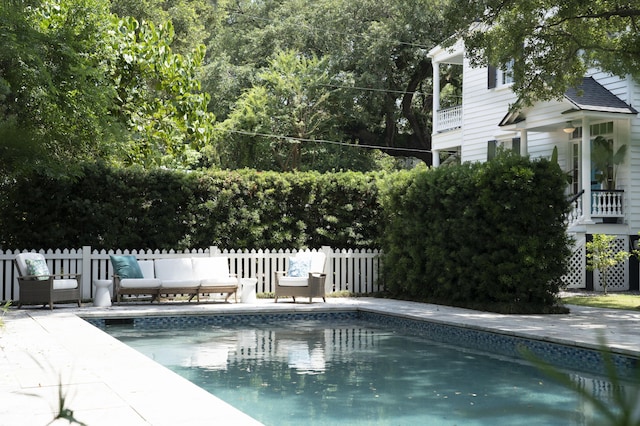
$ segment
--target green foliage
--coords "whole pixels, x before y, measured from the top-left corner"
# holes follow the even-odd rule
[[[465,0],[449,2],[450,7],[446,14],[454,32],[464,37],[466,49],[475,65],[490,63],[503,67],[511,60],[515,60],[513,68],[515,82],[513,88],[525,105],[538,100],[559,99],[569,87],[575,87],[581,80],[589,68],[594,66],[623,78],[629,74],[640,80],[640,33],[637,29],[640,10],[637,2],[621,2],[617,0],[599,0],[595,1],[567,0],[560,2],[551,2],[547,0],[519,0],[507,2],[500,0],[477,1]]]
[[[442,19],[443,1],[421,0],[411,2],[395,0],[322,0],[318,1],[290,0],[271,2],[240,1],[222,2],[219,9],[225,18],[216,28],[208,45],[208,58],[203,85],[212,96],[210,107],[221,119],[229,118],[237,104],[233,101],[256,85],[261,85],[259,75],[272,68],[270,62],[283,52],[296,52],[299,58],[316,58],[323,63],[332,79],[325,88],[340,106],[329,110],[326,122],[340,130],[342,136],[337,140],[383,147],[398,147],[420,149],[415,155],[430,162],[430,134],[427,130],[432,103],[430,96],[432,67],[424,53],[444,38]],[[284,115],[291,110],[285,107],[279,114]],[[319,139],[325,136],[319,132],[313,136]],[[397,156],[406,152],[391,152]]]
[[[198,172],[189,173],[159,169],[148,171],[138,168],[114,169],[101,165],[85,165],[82,177],[76,180],[59,179],[37,174],[16,181],[5,193],[8,203],[2,213],[4,220],[0,238],[3,247],[78,247],[84,245],[105,249],[118,248],[177,249],[207,247],[214,244],[223,248],[290,248],[330,246],[341,248],[377,247],[380,213],[377,184],[382,175],[349,172],[333,174],[257,172],[253,170]]]
[[[619,264],[627,260],[632,255],[624,250],[618,251],[614,251],[613,242],[616,238],[614,235],[594,234],[592,241],[586,242],[587,270],[591,271],[598,270],[602,279],[603,293],[607,293],[608,278],[609,270]]]
[[[470,164],[400,173],[388,183],[381,197],[386,225],[383,233],[384,273],[386,286],[394,294],[418,299],[470,307],[482,306],[508,312],[528,309],[545,310],[554,305],[569,254],[569,242],[565,230],[564,219],[569,207],[564,195],[565,181],[560,168],[546,160],[533,161],[504,152],[494,160],[484,164]]]
[[[608,140],[602,136],[598,136],[593,140],[592,153],[591,151],[592,166],[596,171],[595,176],[597,181],[603,185],[603,189],[615,189],[617,176],[617,169],[619,165],[623,163],[626,156],[627,145],[622,145],[614,152],[612,140]]]
[[[184,167],[194,163],[197,158],[197,150],[210,143],[213,117],[207,110],[208,96],[201,92],[197,74],[205,54],[203,45],[184,55],[172,53],[173,27],[169,21],[161,24],[139,23],[131,18],[116,18],[110,13],[108,0],[41,0],[32,2],[0,1],[0,152],[3,160],[0,164],[0,175],[4,178],[36,170],[51,174],[78,175],[81,163],[99,158],[126,164]]]
[[[173,25],[169,22],[158,25],[148,22],[139,23],[133,18],[114,18],[110,41],[111,55],[108,61],[108,73],[118,91],[118,112],[127,123],[130,133],[130,142],[125,146],[124,159],[120,161],[126,165],[137,164],[146,167],[156,166],[187,167],[195,163],[197,159],[196,151],[211,143],[213,115],[207,111],[208,95],[201,93],[197,72],[204,57],[204,46],[200,45],[190,54],[184,55],[173,53],[170,46],[174,37]]]
[[[140,22],[151,22],[156,26],[161,25],[169,21],[173,24],[175,31],[175,37],[170,44],[175,53],[188,54],[198,49],[198,46],[204,43],[208,37],[208,27],[213,26],[216,15],[213,4],[205,0],[111,0],[111,11],[121,18],[131,17]]]
[[[6,1],[0,2],[0,124],[0,176],[27,173],[31,170],[45,170],[51,174],[64,173],[70,175],[78,172],[77,162],[102,155],[106,146],[116,140],[122,129],[110,112],[115,91],[105,78],[106,72],[103,61],[106,50],[104,36],[109,24],[109,12],[103,0],[65,0],[55,1],[43,0],[34,2]]]
[[[258,82],[240,97],[229,117],[218,126],[219,136],[218,150],[222,156],[221,167],[250,167],[262,170],[276,170],[288,172],[296,170],[351,169],[358,167],[360,158],[370,169],[372,163],[370,151],[354,148],[346,148],[313,141],[317,139],[335,141],[343,139],[344,135],[339,128],[339,121],[333,111],[344,110],[343,99],[335,87],[344,84],[345,75],[331,77],[328,60],[313,56],[308,58],[291,51],[279,52],[257,76]]]

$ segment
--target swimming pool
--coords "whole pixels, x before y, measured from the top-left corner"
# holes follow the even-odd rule
[[[515,345],[523,344],[508,337],[430,323],[420,324],[402,318],[362,313],[331,314],[322,315],[225,315],[209,317],[165,317],[133,319],[102,324],[109,333],[267,425],[307,424],[400,425],[406,424],[479,425],[553,424],[572,425],[590,424],[598,420],[584,401],[569,391],[553,383],[536,369],[514,358],[481,350],[478,346],[488,345],[500,352],[509,352],[507,341]],[[588,374],[573,372],[574,379],[595,389],[606,389],[606,381]],[[573,348],[566,347],[555,350],[545,347],[545,353],[557,358],[559,353],[588,361],[589,355],[572,352]],[[461,338],[467,342],[464,350],[454,341]],[[607,398],[606,390],[601,396]]]

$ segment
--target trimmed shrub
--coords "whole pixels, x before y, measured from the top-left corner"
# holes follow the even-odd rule
[[[483,164],[468,164],[402,173],[386,186],[381,197],[387,225],[382,239],[384,274],[387,287],[394,296],[504,312],[546,312],[553,309],[560,286],[560,277],[565,273],[570,250],[564,220],[569,208],[564,192],[566,182],[559,166],[544,159],[534,161],[504,152],[494,160]]]
[[[163,170],[115,169],[99,164],[85,165],[82,177],[76,180],[54,179],[45,175],[34,175],[15,182],[4,190],[6,197],[1,218],[0,241],[5,248],[59,248],[89,245],[95,248],[164,249],[200,248],[216,245],[222,248],[292,248],[330,246],[341,248],[372,248],[378,246],[379,216],[377,181],[382,175],[351,172],[330,174],[258,172],[253,170],[199,172],[186,172]]]

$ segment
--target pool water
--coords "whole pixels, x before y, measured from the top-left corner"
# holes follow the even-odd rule
[[[107,332],[266,425],[490,425],[575,425],[598,424],[599,420],[591,407],[574,393],[551,381],[534,367],[520,361],[450,346],[358,319],[339,320],[269,321],[260,324],[216,325],[162,329],[146,329],[129,325],[107,326]],[[572,373],[572,377],[597,388],[602,379],[586,377],[581,373]]]

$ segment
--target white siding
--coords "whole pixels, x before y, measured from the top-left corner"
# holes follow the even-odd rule
[[[630,120],[629,157],[629,190],[625,201],[628,201],[628,209],[630,232],[636,235],[640,230],[640,120],[637,116]],[[627,85],[631,104],[638,110],[640,106],[640,85],[629,78]]]
[[[509,136],[498,125],[508,111],[509,104],[515,101],[515,94],[507,87],[501,87],[494,89],[487,89],[487,68],[471,68],[465,59],[463,71],[463,143],[461,161],[466,162],[487,161],[487,141]]]
[[[446,151],[461,146],[463,141],[461,129],[456,129],[433,135],[432,146],[434,150]]]

